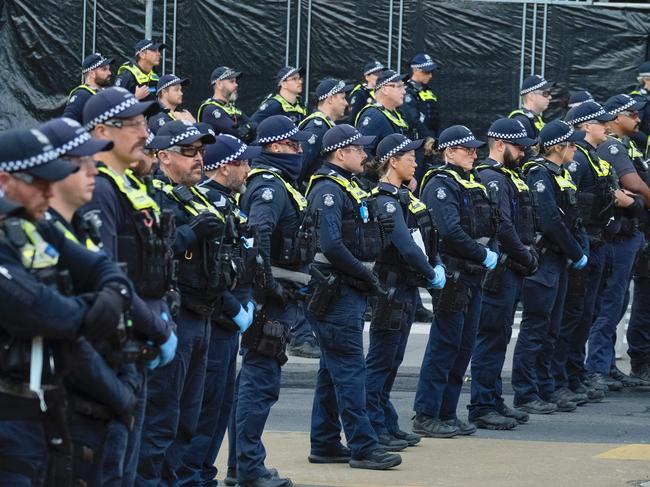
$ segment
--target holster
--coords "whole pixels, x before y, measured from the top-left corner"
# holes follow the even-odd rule
[[[288,341],[289,334],[284,328],[282,324],[276,321],[271,321],[267,319],[262,309],[258,309],[252,324],[242,336],[241,347],[254,351],[264,356],[277,359],[280,366],[284,365],[288,359],[285,352],[285,346]]]
[[[339,297],[341,280],[337,274],[331,274],[327,277],[324,276],[320,279],[316,280],[311,297],[306,308],[319,319],[324,317],[333,301]]]
[[[438,290],[431,292],[435,303],[437,297],[437,303],[434,309],[447,312],[464,312],[466,309],[471,297],[471,290],[460,280],[460,270],[447,275],[446,284],[442,290]]]
[[[483,288],[486,292],[495,293],[499,291],[501,287],[502,283],[502,277],[508,267],[508,260],[512,260],[505,254],[501,254],[496,268],[489,272],[488,272],[484,281]]]
[[[405,323],[404,316],[408,312],[411,305],[402,301],[397,298],[397,288],[393,287],[389,288],[387,296],[378,298],[373,306],[372,311],[371,328],[377,330],[387,330],[400,331]]]

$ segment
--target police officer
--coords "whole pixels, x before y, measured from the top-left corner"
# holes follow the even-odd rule
[[[182,105],[183,99],[183,87],[190,85],[190,80],[180,78],[173,74],[168,74],[161,77],[157,84],[156,90],[160,111],[156,114],[149,118],[148,123],[149,130],[155,134],[164,124],[170,121],[180,119],[192,122],[196,121],[189,111],[178,108]]]
[[[22,209],[2,198],[3,230],[0,245],[0,259],[4,281],[0,294],[0,300],[5,317],[0,328],[2,347],[0,397],[2,402],[0,428],[0,483],[4,485],[70,485],[72,481],[65,469],[71,466],[64,463],[69,454],[69,441],[63,416],[65,396],[61,387],[69,356],[65,353],[66,345],[100,342],[113,337],[117,330],[121,313],[129,304],[132,288],[122,272],[103,254],[91,252],[68,239],[49,222],[42,220],[50,201],[52,183],[63,179],[77,169],[74,165],[57,158],[59,153],[42,132],[34,129],[13,129],[0,133],[0,187],[5,195],[21,204]],[[88,293],[88,299],[70,295],[73,283],[75,292]],[[49,456],[49,472],[46,464]],[[57,463],[62,457],[63,465]]]
[[[390,70],[380,72],[375,87],[375,100],[359,111],[354,121],[354,125],[362,134],[376,136],[366,149],[369,155],[374,156],[376,147],[379,141],[390,134],[397,133],[404,135],[410,135],[409,125],[399,110],[404,101],[405,93],[404,76]]]
[[[137,290],[133,300],[134,339],[143,347],[148,340],[161,349],[176,349],[177,338],[172,329],[170,311],[164,298],[173,285],[173,262],[169,250],[173,236],[173,220],[163,217],[157,204],[141,188],[125,177],[131,165],[142,158],[147,136],[145,115],[150,115],[158,111],[155,102],[139,102],[127,89],[114,87],[104,90],[91,98],[84,108],[84,124],[96,140],[111,140],[114,144],[111,150],[98,153],[96,157],[99,172],[92,201],[79,210],[83,215],[96,213],[102,220],[100,230],[103,249],[113,260],[127,263],[127,272]],[[132,483],[136,473],[146,398],[146,369],[139,363],[143,387],[138,392],[138,401],[133,428],[130,432],[119,422],[110,423],[106,450],[112,453],[105,459],[111,464],[104,467],[106,478],[123,478],[126,483]]]
[[[529,138],[536,139],[545,124],[541,114],[547,109],[552,98],[550,91],[554,83],[549,82],[539,75],[531,75],[523,80],[520,92],[522,107],[512,111],[507,117],[521,121],[526,129]]]
[[[638,133],[631,136],[640,149],[644,152],[646,158],[650,158],[650,104],[647,102],[650,102],[650,61],[645,61],[639,68],[638,78],[640,85],[629,94],[639,101],[646,102],[645,107],[639,111],[640,121]]]
[[[319,214],[319,253],[315,256],[316,278],[315,289],[309,305],[309,310],[321,348],[321,356],[312,411],[310,463],[349,463],[350,467],[382,470],[394,467],[402,463],[399,455],[387,453],[379,442],[366,411],[365,364],[363,353],[363,315],[368,295],[386,294],[372,268],[374,261],[390,237],[389,232],[394,225],[394,215],[379,214],[375,199],[360,188],[353,175],[361,173],[366,156],[363,146],[372,142],[370,136],[364,136],[350,125],[342,124],[328,130],[323,139],[324,163],[312,178],[308,193],[310,214]],[[340,444],[341,425],[346,436],[347,448]]]
[[[430,210],[402,185],[411,181],[416,168],[415,151],[421,147],[423,140],[413,141],[400,134],[393,134],[382,140],[377,147],[377,159],[372,166],[380,175],[379,185],[370,192],[376,196],[378,211],[395,218],[395,227],[390,236],[391,242],[379,255],[374,269],[388,295],[378,297],[374,307],[370,328],[370,344],[366,358],[367,368],[366,390],[368,415],[382,447],[390,452],[419,443],[421,437],[403,431],[399,428],[397,413],[390,399],[390,393],[399,367],[403,359],[417,304],[418,288],[441,289],[445,282],[445,271],[437,251],[438,236]]]
[[[568,102],[568,106],[570,109],[578,106],[586,102],[593,102],[595,101],[592,94],[588,91],[584,90],[577,90],[573,91],[570,91]]]
[[[618,230],[610,243],[611,274],[604,280],[607,292],[603,292],[598,315],[594,319],[589,334],[586,366],[592,385],[603,390],[620,390],[624,384],[619,379],[624,379],[630,385],[629,379],[616,373],[616,378],[609,376],[615,365],[614,343],[617,326],[625,311],[625,304],[634,264],[637,259],[632,312],[628,328],[629,354],[634,355],[635,339],[643,329],[643,318],[646,306],[643,292],[647,290],[648,275],[650,275],[647,252],[641,252],[644,246],[644,235],[638,228],[647,220],[646,211],[634,207],[624,213]],[[610,97],[604,104],[605,111],[617,118],[607,124],[608,139],[597,148],[597,155],[612,165],[622,188],[642,197],[645,208],[650,207],[650,173],[642,155],[630,137],[638,130],[639,114],[646,104],[623,94]],[[643,369],[642,353],[631,361],[634,382]],[[636,342],[641,349],[643,340]]]
[[[90,484],[101,483],[104,456],[113,456],[115,452],[104,450],[103,445],[111,447],[106,435],[109,420],[116,416],[125,425],[130,426],[135,408],[139,375],[133,363],[120,364],[115,358],[128,352],[128,346],[106,348],[106,344],[94,345],[81,341],[71,350],[74,366],[66,378],[66,385],[70,394],[68,415],[71,437],[73,443],[74,473],[75,481]],[[110,141],[93,140],[88,132],[72,119],[60,118],[45,123],[40,128],[66,160],[79,167],[78,171],[52,185],[52,197],[47,215],[58,229],[69,239],[95,252],[101,249],[100,222],[94,213],[90,219],[83,218],[76,211],[91,200],[98,172],[92,156],[101,151],[110,150],[113,145]],[[157,356],[157,363],[163,365],[171,360],[174,351],[165,350],[163,363]],[[155,367],[150,361],[147,366]]]
[[[135,63],[126,62],[118,68],[118,78],[116,79],[115,86],[124,88],[133,93],[136,98],[141,101],[156,101],[156,96],[157,84],[159,80],[159,75],[153,70],[160,65],[161,57],[161,51],[166,48],[166,44],[155,42],[150,39],[144,39],[139,41],[134,45],[135,57]]]
[[[178,318],[180,350],[179,359],[171,363],[172,371],[154,376],[151,385],[150,403],[157,407],[156,414],[148,417],[145,425],[155,430],[143,437],[151,454],[144,463],[140,462],[139,475],[144,481],[186,482],[197,473],[183,464],[199,420],[204,392],[212,316],[222,311],[238,329],[246,329],[252,319],[252,304],[245,310],[233,296],[223,294],[238,276],[229,255],[224,251],[226,219],[195,187],[202,177],[204,144],[214,142],[214,136],[200,132],[194,123],[182,120],[167,123],[159,131],[151,146],[157,149],[161,170],[153,184],[159,191],[157,198],[161,205],[174,211],[177,225],[173,251],[179,258],[178,280],[181,299],[181,305]],[[169,379],[170,372],[176,380],[170,388]]]
[[[464,375],[474,347],[482,297],[481,284],[486,271],[495,269],[499,254],[487,246],[496,234],[496,208],[485,187],[478,181],[472,168],[477,148],[483,145],[466,126],[455,125],[443,130],[438,140],[438,147],[444,157],[445,165],[428,171],[424,176],[421,194],[422,201],[432,210],[441,239],[441,253],[447,276],[445,287],[434,300],[435,315],[422,365],[415,398],[413,432],[430,437],[448,437],[473,434],[477,429],[474,425],[458,418],[456,412]]]
[[[535,247],[535,232],[534,211],[532,197],[520,168],[524,155],[524,149],[537,143],[528,137],[525,127],[517,120],[502,118],[492,123],[487,134],[490,153],[487,159],[478,164],[477,168],[482,184],[496,193],[498,202],[499,214],[498,240],[500,257],[498,267],[489,274],[484,285],[477,339],[471,363],[471,401],[469,407],[469,420],[479,428],[502,430],[508,430],[528,421],[528,414],[508,407],[503,400],[501,374],[512,332],[515,310],[520,295],[524,277],[534,274],[538,265],[538,257]]]
[[[229,134],[237,137],[246,143],[250,143],[255,137],[255,125],[251,122],[244,112],[235,105],[238,97],[238,82],[242,73],[226,66],[222,66],[215,69],[211,75],[211,85],[213,89],[213,95],[202,103],[198,110],[197,119],[212,126],[217,134]]]
[[[306,137],[289,118],[283,115],[274,115],[263,120],[258,126],[255,144],[262,147],[262,155],[252,160],[252,168],[247,181],[247,189],[240,199],[241,210],[248,216],[248,223],[257,228],[260,252],[264,262],[263,289],[259,291],[258,302],[263,303],[254,324],[242,338],[243,359],[239,380],[236,416],[237,472],[238,484],[243,487],[289,487],[294,484],[287,478],[278,478],[276,471],[267,469],[264,464],[266,455],[261,436],[271,408],[279,397],[281,368],[286,361],[285,348],[288,332],[304,318],[302,306],[297,301],[309,278],[305,271],[314,254],[315,237],[313,223],[306,212],[307,202],[296,188],[296,182],[300,174],[302,157],[300,143],[305,141]]]
[[[262,121],[270,116],[282,114],[288,117],[294,124],[298,124],[307,114],[306,110],[301,102],[301,97],[303,86],[304,67],[295,68],[290,66],[286,66],[279,70],[276,76],[275,81],[278,93],[274,95],[270,95],[265,99],[256,112],[252,115],[251,120],[253,124],[258,124]]]
[[[349,121],[354,122],[359,111],[368,104],[373,102],[375,92],[374,90],[377,78],[381,71],[385,70],[385,66],[380,62],[376,60],[371,60],[364,66],[363,71],[364,82],[356,84],[350,93],[349,100]]]
[[[560,326],[567,285],[567,263],[576,270],[587,266],[588,240],[580,219],[576,195],[576,187],[564,165],[572,161],[576,149],[575,142],[584,138],[584,133],[578,132],[560,119],[545,125],[540,134],[543,159],[528,162],[524,166],[528,184],[536,200],[539,224],[542,236],[539,242],[539,267],[536,273],[524,279],[522,291],[523,315],[513,360],[512,384],[515,393],[514,404],[518,409],[531,414],[548,414],[557,411],[569,412],[576,409],[577,404],[556,393],[551,368],[554,349]]]
[[[83,108],[88,98],[97,93],[98,90],[110,86],[112,76],[110,66],[112,59],[106,58],[99,53],[93,53],[84,59],[82,65],[82,74],[84,78],[84,82],[71,90],[62,116],[82,122]]]
[[[345,82],[331,78],[327,78],[319,83],[315,93],[318,104],[318,108],[298,124],[299,128],[310,136],[303,148],[303,157],[302,170],[299,182],[306,184],[318,168],[321,162],[320,153],[322,146],[322,137],[326,131],[334,126],[335,122],[343,119],[348,105],[346,94],[352,89],[352,85],[345,84]]]
[[[422,139],[431,138],[436,139],[440,130],[440,120],[437,96],[430,90],[429,85],[433,76],[433,72],[438,69],[438,65],[429,54],[419,53],[412,58],[410,63],[411,73],[410,77],[406,84],[406,93],[402,110],[409,126],[413,128],[417,137]]]
[[[215,481],[217,473],[215,462],[232,413],[235,390],[235,381],[237,366],[236,360],[239,347],[239,331],[246,331],[220,312],[218,316],[213,315],[208,357],[205,388],[197,430],[184,457],[182,470],[191,470],[193,475],[185,475],[206,485]],[[230,135],[224,134],[217,136],[215,143],[207,146],[204,156],[205,179],[196,188],[227,218],[231,218],[238,231],[237,238],[247,236],[242,232],[246,219],[239,210],[235,198],[246,189],[246,178],[250,170],[249,159],[261,155],[261,147],[246,146],[242,141]],[[243,307],[248,307],[251,299],[251,280],[241,279],[231,293]],[[249,246],[251,252],[256,252],[255,241]],[[246,269],[247,273],[254,274],[255,267]],[[242,255],[238,265],[247,257]]]
[[[604,399],[604,392],[588,386],[583,382],[586,374],[584,367],[586,341],[589,333],[607,259],[610,251],[608,243],[611,235],[615,233],[614,216],[620,217],[621,212],[615,210],[634,203],[634,199],[621,191],[610,164],[596,154],[597,147],[607,140],[606,124],[615,118],[604,110],[602,106],[593,101],[586,101],[568,111],[564,121],[585,133],[585,139],[577,142],[577,150],[573,161],[568,164],[568,169],[578,190],[578,201],[581,216],[589,237],[589,265],[582,270],[570,269],[562,322],[555,349],[553,368],[556,392],[566,394],[568,389],[582,396],[569,399],[579,404],[588,401],[596,402]]]

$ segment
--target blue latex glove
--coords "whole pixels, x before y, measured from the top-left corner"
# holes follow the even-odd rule
[[[491,250],[486,248],[487,255],[482,263],[488,270],[493,270],[496,266],[498,262],[498,260],[499,254]]]
[[[588,256],[583,254],[581,258],[576,262],[573,263],[572,266],[575,269],[580,270],[587,266],[588,260]]]
[[[146,362],[146,365],[147,369],[152,370],[153,370],[160,366],[161,360],[160,356],[159,354],[156,358],[150,361]]]
[[[442,265],[438,264],[434,268],[435,277],[431,280],[429,284],[428,289],[441,289],[445,286],[446,280],[446,276],[445,269]]]
[[[166,365],[172,361],[175,355],[178,343],[178,338],[174,331],[172,331],[169,337],[160,347],[160,355],[159,355],[161,367]]]
[[[251,325],[253,320],[254,304],[249,301],[246,308],[240,306],[240,311],[232,318],[235,323],[239,328],[242,333],[246,331]]]

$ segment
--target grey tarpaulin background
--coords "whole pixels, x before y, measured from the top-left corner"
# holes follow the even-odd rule
[[[164,70],[193,80],[186,90],[186,106],[194,112],[201,100],[210,95],[209,74],[214,67],[225,64],[244,71],[240,89],[240,105],[250,113],[273,88],[273,77],[288,55],[289,64],[309,65],[309,101],[313,106],[313,90],[320,79],[329,75],[352,81],[358,79],[361,66],[370,58],[378,58],[395,68],[400,60],[403,72],[413,52],[427,51],[443,64],[433,81],[445,124],[464,123],[481,135],[496,116],[505,114],[517,104],[520,79],[534,70],[558,82],[554,111],[561,109],[561,96],[570,89],[587,88],[599,99],[634,86],[637,66],[650,56],[650,10],[561,5],[526,2],[415,0],[198,0],[153,0],[153,36],[167,42]],[[145,34],[145,0],[122,2],[84,0],[5,0],[0,3],[0,129],[17,125],[31,125],[60,114],[69,90],[79,83],[81,55],[96,51],[115,59],[114,70],[132,54],[132,45]],[[290,15],[287,49],[287,13]]]

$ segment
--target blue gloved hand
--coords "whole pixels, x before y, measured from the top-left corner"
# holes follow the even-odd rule
[[[172,331],[169,337],[160,347],[160,355],[159,355],[161,367],[166,365],[172,361],[175,355],[178,343],[178,338],[174,331]]]
[[[250,300],[246,308],[240,306],[240,311],[232,318],[235,323],[239,328],[242,333],[246,331],[251,325],[253,320],[254,305]]]
[[[583,254],[581,258],[576,262],[573,263],[572,266],[575,269],[580,270],[587,266],[588,260],[588,256]]]
[[[161,360],[160,355],[157,356],[157,357],[150,361],[146,362],[146,366],[148,370],[153,370],[160,366]]]
[[[498,262],[498,260],[499,254],[489,249],[486,249],[487,254],[483,262],[481,263],[489,270],[493,270],[496,266]]]
[[[446,280],[446,276],[445,269],[442,265],[438,264],[434,268],[435,277],[431,280],[428,289],[441,289],[445,286]]]

